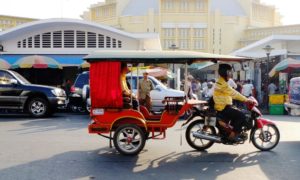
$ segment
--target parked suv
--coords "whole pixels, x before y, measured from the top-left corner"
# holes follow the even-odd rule
[[[83,72],[77,75],[76,79],[72,87],[71,86],[71,91],[69,97],[69,102],[68,106],[73,112],[77,112],[77,111],[81,112],[85,112],[89,107],[85,106],[87,105],[87,100],[89,97],[89,72],[87,71],[85,72]]]
[[[10,70],[0,70],[0,110],[16,110],[30,113],[34,117],[42,117],[50,115],[54,113],[57,108],[65,106],[66,98],[65,91],[59,88],[48,86],[32,84],[28,81],[22,76],[18,73]]]

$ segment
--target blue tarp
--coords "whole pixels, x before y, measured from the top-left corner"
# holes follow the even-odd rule
[[[52,58],[57,61],[57,62],[63,66],[78,65],[82,64],[84,61],[83,62],[83,57],[87,55],[62,55],[64,54],[56,55],[41,55],[39,54],[41,56],[47,56]],[[14,63],[21,58],[28,56],[37,55],[37,54],[28,54],[24,55],[20,54],[2,54],[1,56],[0,54],[0,59],[4,59],[5,60],[9,63],[12,64]]]

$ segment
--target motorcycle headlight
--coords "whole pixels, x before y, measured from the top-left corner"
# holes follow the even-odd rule
[[[51,91],[53,95],[61,97],[62,96],[66,96],[65,91],[61,89],[57,88],[56,88],[52,90]]]

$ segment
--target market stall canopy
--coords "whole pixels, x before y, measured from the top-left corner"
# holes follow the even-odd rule
[[[33,55],[31,56],[26,56],[20,59],[12,65],[11,69],[22,68],[39,68],[37,69],[44,68],[57,68],[62,69],[61,65],[55,60],[52,58],[45,56]]]
[[[2,59],[0,59],[0,69],[9,69],[11,66],[8,62]]]
[[[288,73],[292,70],[299,68],[300,68],[300,60],[297,60],[292,58],[288,58],[284,60],[275,65],[271,71],[269,72],[269,76],[272,77],[278,73],[279,72],[283,72]]]
[[[90,68],[90,63],[89,63],[85,61],[81,64],[80,63],[80,67],[83,68]]]
[[[214,64],[215,63],[209,62],[202,62],[200,63],[194,63],[188,67],[190,68],[194,68],[199,70],[210,66]]]
[[[135,67],[130,69],[131,72],[127,74],[140,75],[138,76],[143,75],[144,72],[147,72],[150,76],[157,77],[164,77],[173,78],[172,73],[168,71],[169,70],[161,67],[157,67],[145,66],[146,67],[141,67],[137,68]]]
[[[191,51],[139,51],[127,50],[129,51],[123,50],[125,51],[97,51],[92,53],[83,59],[89,62],[100,61],[117,61],[131,63],[186,63],[190,64],[198,62],[209,61],[215,61],[213,62],[220,61],[226,62],[233,61],[243,61],[250,60],[245,58],[227,55],[221,55],[206,53]]]

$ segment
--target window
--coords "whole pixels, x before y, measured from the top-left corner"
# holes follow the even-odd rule
[[[88,48],[96,48],[96,33],[88,32]]]
[[[122,41],[118,41],[118,48],[122,48]]]
[[[54,31],[53,34],[53,48],[62,48],[62,31]]]
[[[67,48],[74,48],[74,31],[72,30],[65,30],[64,33],[64,47]]]
[[[9,73],[2,71],[0,71],[0,84],[3,85],[11,84],[10,80],[15,78],[12,77],[14,76],[11,76]]]
[[[42,47],[45,48],[51,48],[51,33],[49,32],[47,33],[43,33],[42,36]]]
[[[205,4],[204,0],[196,0],[196,6],[195,4],[196,10],[204,10],[205,8]]]
[[[184,11],[188,10],[188,1],[186,0],[181,0],[181,7],[180,5],[181,10],[185,10]]]
[[[196,28],[198,29],[194,29],[194,37],[199,38],[200,38],[204,37],[204,33],[205,29]]]
[[[164,5],[164,9],[169,10],[173,9],[173,3],[175,3],[171,1],[173,0],[165,0]]]
[[[204,49],[205,48],[204,45],[204,41],[202,40],[195,40],[194,43],[194,49],[200,50],[198,49]]]
[[[104,48],[104,36],[102,34],[98,34],[98,48]]]
[[[28,40],[28,48],[32,48],[32,37],[29,37]]]
[[[17,46],[19,48],[21,48],[21,41],[18,41]]]
[[[34,47],[36,48],[40,48],[40,35],[35,35],[34,38]]]
[[[180,41],[179,43],[180,49],[189,49],[189,41],[185,39],[181,40]]]
[[[170,47],[174,44],[176,43],[172,40],[167,40],[169,39],[163,41],[164,44],[163,45],[164,49],[170,49]]]
[[[85,37],[86,39],[86,35],[84,31],[77,31],[76,33],[77,43],[76,41],[77,48],[85,48],[86,41]]]
[[[185,38],[189,37],[189,29],[187,28],[181,28],[183,29],[179,29],[179,33],[181,38]]]
[[[175,35],[175,29],[169,28],[165,28],[164,30],[163,28],[164,34],[164,36],[167,37],[174,37]]]
[[[116,39],[113,39],[113,48],[116,48]]]
[[[106,37],[106,48],[111,48],[111,38],[110,37]]]
[[[25,38],[22,42],[22,47],[25,48],[26,48],[26,40]]]

